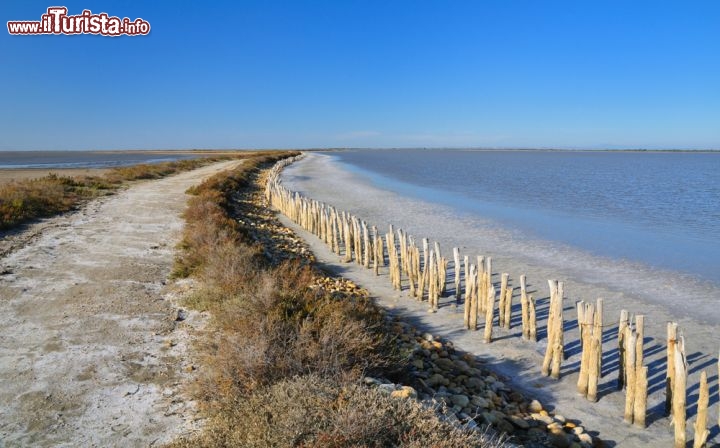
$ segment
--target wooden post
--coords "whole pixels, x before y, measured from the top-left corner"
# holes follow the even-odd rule
[[[472,292],[472,288],[473,284],[469,283],[470,287],[466,289],[466,297],[464,305],[464,325],[466,329],[471,329],[471,325],[470,321],[471,305],[472,301],[470,299]],[[469,278],[473,275],[475,268],[474,266],[471,266],[470,271],[470,276],[465,279],[469,282]]]
[[[576,302],[577,326],[578,326],[579,336],[581,347],[582,345],[584,336],[582,331],[585,321],[584,312],[585,314],[586,305],[585,307],[586,302],[582,300]]]
[[[377,276],[379,275],[379,260],[377,247],[379,238],[378,237],[378,232],[377,227],[373,225],[372,228],[373,241],[372,246],[373,250],[372,251],[372,260],[374,275]]]
[[[425,285],[427,282],[428,278],[428,274],[427,269],[422,269],[424,270],[420,270],[418,288],[418,293],[417,297],[418,301],[422,301],[424,295]],[[419,256],[419,252],[418,250],[418,254]]]
[[[546,376],[549,374],[552,378],[558,379],[560,375],[560,371],[562,360],[564,356],[563,315],[563,294],[564,284],[555,280],[547,280],[551,290],[548,323],[547,327],[548,337],[548,344],[541,369],[541,373]]]
[[[488,288],[484,285],[486,285],[485,274],[485,260],[483,256],[477,256],[477,275],[475,279],[476,284],[475,289],[478,302],[478,317],[480,318],[484,316],[487,302]]]
[[[505,329],[511,329],[511,318],[512,300],[513,292],[514,288],[509,285],[506,289],[505,307],[504,311],[505,319],[504,317]]]
[[[385,267],[385,257],[383,240],[382,236],[379,231],[380,230],[375,230],[377,237],[375,242],[374,247],[375,256],[377,261],[378,267]]]
[[[470,284],[471,285],[468,302],[466,302],[466,306],[470,305],[469,306],[470,330],[477,330],[478,313],[479,301],[479,290],[477,280],[478,271],[476,265],[471,265],[471,269]]]
[[[536,305],[535,300],[532,295],[528,295],[529,319],[529,340],[533,342],[537,342],[537,326],[536,309]]]
[[[626,397],[624,419],[626,423],[631,424],[633,423],[635,390],[636,383],[635,374],[635,358],[636,336],[634,330],[633,332],[628,326],[626,329],[627,334],[625,339],[626,343],[625,359],[626,361],[625,369],[626,375]]]
[[[594,319],[595,308],[592,304],[581,301],[576,305],[578,312],[578,322],[580,333],[580,339],[582,348],[580,366],[580,370],[578,378],[577,387],[578,393],[587,398],[588,393],[589,371],[589,366],[591,358],[592,336],[592,329],[588,321]]]
[[[414,243],[411,239],[411,243],[408,249],[408,261],[407,259],[409,270],[408,269],[409,292],[411,297],[416,297],[416,282],[417,280],[415,268],[415,248]]]
[[[367,223],[363,221],[362,226],[364,246],[364,257],[363,259],[364,263],[364,267],[370,269],[370,256],[371,250],[370,245],[370,241]]]
[[[345,256],[343,260],[344,262],[348,263],[352,261],[352,237],[350,231],[350,226],[346,216],[344,214],[343,219],[343,228],[345,248]]]
[[[509,277],[509,273],[503,273],[501,277],[501,282],[499,302],[499,306],[498,327],[505,327],[505,309],[506,291],[508,283]]]
[[[492,285],[488,291],[488,301],[486,307],[485,325],[484,334],[484,342],[489,344],[492,340],[492,331],[494,310],[495,298],[496,293],[495,289]]]
[[[686,388],[687,366],[685,357],[684,336],[679,336],[675,345],[675,374],[673,392],[673,409],[674,435],[675,435],[674,444],[675,448],[686,448]]]
[[[467,307],[467,296],[470,285],[470,279],[469,281],[470,275],[470,271],[469,256],[465,255],[464,258],[464,276],[465,282],[464,287],[465,291],[464,296],[465,294],[465,301]]]
[[[448,260],[444,257],[439,257],[438,274],[438,294],[441,298],[443,296],[446,290]]]
[[[678,324],[674,322],[667,322],[667,354],[666,377],[665,415],[670,415],[672,411],[673,393],[674,386],[673,385],[675,374],[675,347],[677,339],[677,334]]]
[[[526,289],[526,277],[524,274],[520,276],[521,309],[522,338],[524,340],[529,340],[529,310],[527,294]]]
[[[436,260],[434,256],[434,252],[432,249],[430,252],[428,275],[429,273],[428,286],[428,292],[429,312],[436,312],[438,308],[437,305],[437,272],[435,264]]]
[[[557,319],[556,323],[557,327],[559,352],[560,357],[557,361],[557,378],[559,378],[559,370],[561,361],[565,359],[564,346],[564,306],[564,282],[558,280],[557,285],[557,294],[556,311]]]
[[[636,369],[636,374],[635,372],[636,379],[634,403],[633,416],[633,424],[640,428],[645,428],[646,424],[647,400],[647,393],[648,381],[647,377],[648,373],[648,367],[640,365]]]
[[[597,398],[598,385],[600,374],[600,365],[597,361],[598,355],[601,351],[601,340],[597,338],[593,335],[590,347],[591,348],[589,356],[588,377],[587,398],[589,401],[596,402]]]
[[[707,427],[707,417],[709,401],[709,392],[707,380],[707,373],[703,369],[701,376],[698,402],[697,407],[697,416],[694,428],[694,439],[693,448],[701,448],[706,445],[709,434]]]
[[[644,361],[644,353],[643,349],[644,343],[644,315],[635,315],[635,330],[637,334],[636,345],[636,366],[642,365]]]
[[[625,368],[626,362],[626,344],[625,339],[627,335],[626,330],[628,326],[628,314],[627,310],[621,310],[620,319],[618,329],[618,356],[619,358],[618,362],[619,366],[618,371],[617,390],[622,390],[627,383],[626,380],[626,372]]]
[[[424,274],[425,273],[427,273],[429,260],[428,259],[429,245],[429,241],[426,237],[422,239],[423,251],[423,261],[422,266]]]
[[[454,272],[455,299],[457,305],[459,305],[461,301],[460,286],[461,282],[460,269],[461,265],[460,264],[460,255],[459,248],[455,247],[453,250]]]
[[[423,278],[422,273],[420,269],[420,253],[418,247],[413,247],[413,257],[414,267],[413,267],[415,274],[414,274],[417,285],[415,292],[415,297],[421,300],[422,298],[422,290],[423,284],[422,286]]]
[[[600,298],[596,300],[595,315],[593,334],[594,338],[596,338],[598,342],[598,349],[595,354],[598,374],[601,379],[602,377],[602,350],[603,328],[603,300],[604,299]]]
[[[555,315],[554,311],[555,307],[555,303],[557,292],[557,282],[553,280],[549,280],[548,282],[550,290],[550,303],[548,309],[548,317],[546,327],[546,331],[547,345],[541,369],[541,374],[544,376],[548,376],[550,372],[550,367],[552,360],[555,323],[554,325]]]

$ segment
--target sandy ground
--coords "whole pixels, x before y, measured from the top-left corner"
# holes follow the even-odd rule
[[[67,176],[71,177],[76,176],[101,176],[106,173],[110,169],[89,169],[85,168],[77,169],[0,169],[0,185],[16,180],[33,179],[43,177],[53,173],[62,176]]]
[[[560,266],[526,257],[513,235],[494,228],[480,226],[441,206],[399,195],[373,186],[319,155],[310,155],[286,169],[283,179],[287,187],[355,214],[386,231],[388,223],[402,228],[417,238],[426,237],[440,242],[446,256],[452,257],[450,248],[459,246],[464,255],[493,255],[494,281],[499,284],[499,272],[509,272],[515,285],[520,274],[527,274],[530,292],[538,299],[538,324],[540,341],[536,344],[524,342],[520,339],[518,298],[516,294],[513,310],[513,330],[494,330],[496,341],[487,345],[482,343],[482,331],[468,332],[462,328],[462,307],[454,308],[450,297],[442,298],[439,313],[429,314],[426,306],[410,299],[406,290],[401,293],[391,290],[386,270],[378,277],[354,263],[344,264],[318,240],[287,220],[283,221],[307,240],[320,260],[337,273],[351,279],[368,288],[382,306],[399,312],[422,328],[452,340],[460,348],[474,353],[495,364],[495,369],[513,380],[514,385],[569,418],[578,419],[587,429],[596,431],[609,445],[622,447],[671,446],[673,438],[669,420],[661,414],[664,402],[666,321],[678,321],[686,336],[690,376],[688,383],[688,440],[692,439],[691,428],[695,418],[700,371],[707,370],[710,384],[711,402],[709,422],[713,443],[719,443],[717,422],[718,392],[717,352],[720,334],[717,318],[718,306],[704,307],[706,320],[696,318],[693,308],[685,303],[666,305],[662,302],[653,302],[635,290],[623,290],[617,277],[628,274],[624,269],[603,269],[599,280],[579,270],[564,269]],[[617,365],[617,317],[621,308],[646,316],[645,363],[649,368],[648,428],[643,430],[623,424],[624,394],[616,391]],[[600,399],[598,403],[590,403],[576,393],[580,353],[574,306],[576,300],[593,300],[599,297],[605,298],[605,330],[603,334],[603,377],[600,381]],[[539,372],[546,344],[544,331],[549,293],[546,279],[565,280],[565,350],[570,356],[563,364],[562,379],[558,382],[542,377]],[[717,297],[693,297],[694,301],[717,301]],[[644,288],[643,279],[637,279],[637,288]],[[663,284],[655,287],[669,289],[674,285]]]
[[[0,262],[0,446],[154,446],[192,429],[194,404],[180,395],[180,386],[191,374],[192,367],[186,356],[189,330],[202,323],[202,318],[180,312],[174,300],[183,290],[183,283],[166,284],[182,225],[181,213],[186,203],[185,189],[208,176],[238,163],[232,160],[160,180],[136,184],[118,194],[92,201],[75,213],[41,222],[19,234],[3,238],[7,251]]]

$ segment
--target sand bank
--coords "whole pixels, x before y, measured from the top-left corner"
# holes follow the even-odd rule
[[[69,177],[80,176],[102,176],[110,170],[98,168],[93,169],[89,168],[63,168],[59,169],[55,169],[0,169],[0,185],[11,181],[20,180],[40,178],[52,174]]]

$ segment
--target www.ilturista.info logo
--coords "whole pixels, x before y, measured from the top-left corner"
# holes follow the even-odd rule
[[[132,36],[149,34],[151,28],[150,23],[140,18],[131,21],[127,18],[111,17],[106,13],[94,14],[89,10],[84,10],[80,15],[68,16],[66,7],[49,7],[46,14],[41,15],[41,21],[7,21],[8,33],[16,35],[59,34],[97,34],[105,36],[116,36],[127,35]]]

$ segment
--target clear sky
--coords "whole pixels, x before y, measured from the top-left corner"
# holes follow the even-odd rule
[[[345,0],[307,1],[71,1],[1,0],[0,15],[4,27],[0,39],[0,150],[299,147],[439,147],[720,148],[720,1],[500,1]],[[152,31],[146,36],[107,37],[92,35],[11,36],[6,21],[39,20],[48,6],[66,5],[71,15],[84,10],[151,22]]]

